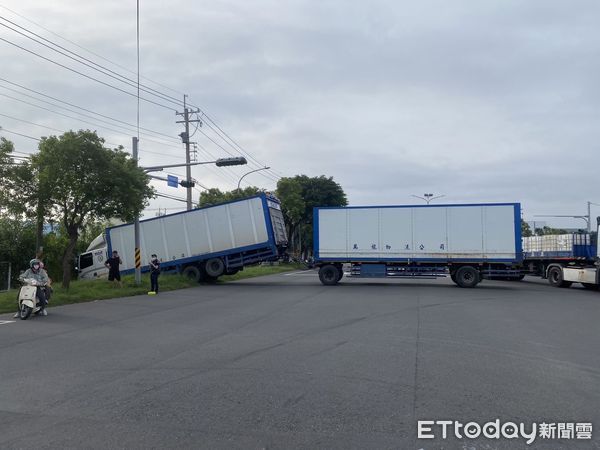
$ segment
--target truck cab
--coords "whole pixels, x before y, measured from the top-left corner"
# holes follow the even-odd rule
[[[79,279],[96,279],[107,278],[108,274],[108,270],[105,265],[107,258],[107,246],[104,233],[94,239],[87,248],[86,252],[79,255],[77,262],[77,271],[79,275]]]
[[[548,281],[552,286],[564,288],[570,287],[574,283],[581,283],[585,289],[596,290],[600,287],[600,259],[599,261],[600,242],[596,236],[596,257],[594,263],[583,266],[570,266],[566,267],[559,264],[554,264],[548,267],[547,274]],[[597,231],[600,231],[600,216],[597,220],[598,227]]]

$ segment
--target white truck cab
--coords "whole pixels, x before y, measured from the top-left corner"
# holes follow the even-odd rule
[[[102,234],[94,239],[87,248],[86,252],[79,255],[78,262],[78,267],[79,279],[94,279],[107,278],[108,274],[108,269],[105,265],[107,258],[107,246],[104,234]]]
[[[547,276],[551,285],[558,287],[570,287],[572,283],[581,283],[586,289],[597,290],[600,286],[600,240],[596,237],[596,261],[594,266],[576,267],[562,267],[559,265],[553,265],[548,268]],[[600,233],[600,218],[598,218],[598,230]]]

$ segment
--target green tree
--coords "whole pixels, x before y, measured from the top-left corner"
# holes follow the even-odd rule
[[[530,225],[522,219],[521,220],[521,228],[522,236],[525,237],[529,237],[533,235]]]
[[[347,197],[342,187],[330,177],[322,175],[317,177],[309,177],[305,175],[298,175],[290,178],[286,177],[279,180],[276,193],[282,204],[282,210],[288,229],[288,236],[293,251],[304,257],[308,254],[312,246],[313,226],[313,207],[347,206]]]
[[[35,226],[34,222],[24,220],[20,218],[11,217],[3,214],[0,218],[0,262],[8,262],[11,264],[12,284],[16,283],[19,273],[29,267],[29,262],[32,258],[32,253],[35,243]]]
[[[554,228],[546,226],[543,226],[543,228],[536,228],[535,230],[535,234],[539,236],[546,235],[556,235],[565,234],[569,233],[566,230],[562,229]]]
[[[238,189],[224,192],[217,188],[212,188],[200,194],[198,207],[202,207],[219,204],[225,202],[236,200],[253,196],[261,192],[265,191],[254,186],[250,186],[243,189]]]
[[[62,256],[62,279],[64,288],[70,285],[72,261],[80,233],[88,223],[115,217],[131,222],[142,210],[154,192],[148,183],[148,178],[142,169],[137,167],[135,162],[122,148],[112,149],[104,148],[104,140],[89,130],[81,130],[77,132],[70,131],[58,137],[54,136],[42,139],[39,145],[39,153],[31,157],[29,161],[20,165],[21,170],[27,171],[35,175],[39,195],[43,197],[43,203],[50,206],[45,212],[48,219],[55,219],[61,222],[68,239],[67,245]],[[30,211],[33,204],[29,201],[31,192],[19,190],[17,175],[12,174],[11,194],[16,202],[28,205]]]
[[[18,162],[13,158],[14,144],[4,138],[0,138],[0,206],[7,213],[17,217],[24,216],[31,219],[35,218],[37,224],[35,247],[35,252],[32,251],[28,254],[39,256],[38,250],[43,244],[43,232],[44,218],[50,206],[49,198],[46,192],[40,189],[38,168],[26,162]]]

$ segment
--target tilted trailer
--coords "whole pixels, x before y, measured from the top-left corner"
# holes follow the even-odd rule
[[[246,266],[268,261],[274,261],[286,256],[287,242],[286,230],[279,200],[270,194],[262,193],[252,197],[140,221],[140,232],[142,271],[149,271],[147,263],[153,253],[159,255],[162,270],[175,271],[195,280],[216,280],[219,276],[234,274]],[[105,233],[94,240],[86,253],[80,255],[78,267],[80,279],[103,278],[107,273],[104,263],[113,250],[118,250],[123,262],[121,273],[134,273],[135,265],[134,224],[125,224],[105,229]]]
[[[344,265],[349,266],[349,276],[369,278],[393,277],[398,278],[432,278],[449,276],[460,287],[474,287],[483,279],[499,276],[518,277],[521,273],[520,266],[522,262],[520,203],[496,203],[492,204],[426,205],[347,207],[327,207],[314,209],[314,256],[321,282],[326,285],[336,285],[344,275]]]

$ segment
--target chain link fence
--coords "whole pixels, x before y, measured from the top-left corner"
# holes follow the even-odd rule
[[[10,290],[11,286],[12,266],[10,262],[0,262],[0,292],[6,291]]]

